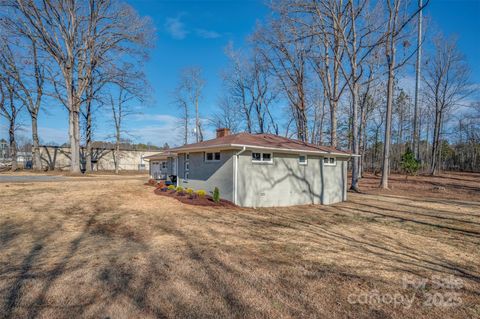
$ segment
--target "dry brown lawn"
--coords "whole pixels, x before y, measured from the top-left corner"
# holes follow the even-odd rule
[[[394,191],[381,193],[374,189],[375,177],[364,179],[366,194],[349,194],[349,202],[328,206],[302,206],[287,208],[258,209],[193,207],[154,193],[142,178],[69,178],[65,181],[0,184],[0,318],[153,318],[158,317],[216,318],[480,318],[480,217],[479,180],[467,175],[473,184],[453,195],[448,187],[443,197],[427,187],[421,192],[413,186],[408,188],[400,176],[394,185]],[[441,289],[433,283],[439,280],[458,284]],[[394,304],[390,297],[403,298],[401,303]],[[363,298],[380,295],[380,302]],[[426,286],[413,287],[424,279]],[[463,179],[461,173],[453,178]],[[407,298],[413,302],[409,308]]]

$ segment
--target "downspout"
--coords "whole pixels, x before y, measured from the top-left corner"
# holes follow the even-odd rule
[[[320,157],[320,161],[321,179],[321,204],[324,205],[325,205],[324,198],[325,187],[324,178],[324,157]]]
[[[233,184],[234,188],[234,204],[237,205],[238,199],[237,201],[238,177],[238,165],[239,155],[246,151],[246,146],[242,146],[244,147],[238,152],[234,155],[234,180]]]
[[[342,201],[346,201],[347,199],[347,176],[346,172],[347,168],[347,161],[342,161],[342,176],[343,184],[342,197]]]

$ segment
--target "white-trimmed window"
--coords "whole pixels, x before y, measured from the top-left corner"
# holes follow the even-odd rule
[[[273,155],[272,153],[268,153],[252,152],[252,162],[255,163],[273,163]]]
[[[324,160],[324,165],[327,166],[335,166],[336,164],[336,158],[334,157],[324,157],[323,162]]]
[[[307,155],[301,154],[300,156],[299,154],[298,160],[300,165],[307,165]]]
[[[184,182],[188,182],[189,176],[189,154],[187,153],[185,154],[184,171]]]
[[[220,161],[220,152],[209,152],[205,153],[205,162],[211,162]]]

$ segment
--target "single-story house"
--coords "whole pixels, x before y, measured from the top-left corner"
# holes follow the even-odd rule
[[[251,207],[286,206],[308,204],[331,204],[347,200],[347,160],[353,155],[334,148],[312,144],[271,134],[251,134],[247,133],[231,134],[228,129],[218,129],[217,138],[172,149],[162,158],[158,156],[158,161],[164,163],[175,162],[177,185],[196,190],[202,189],[211,192],[218,186],[221,198],[228,200],[240,206]]]

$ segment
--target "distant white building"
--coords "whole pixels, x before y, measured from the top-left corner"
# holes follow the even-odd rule
[[[9,149],[7,141],[4,139],[0,139],[0,161],[4,160],[9,159]]]

